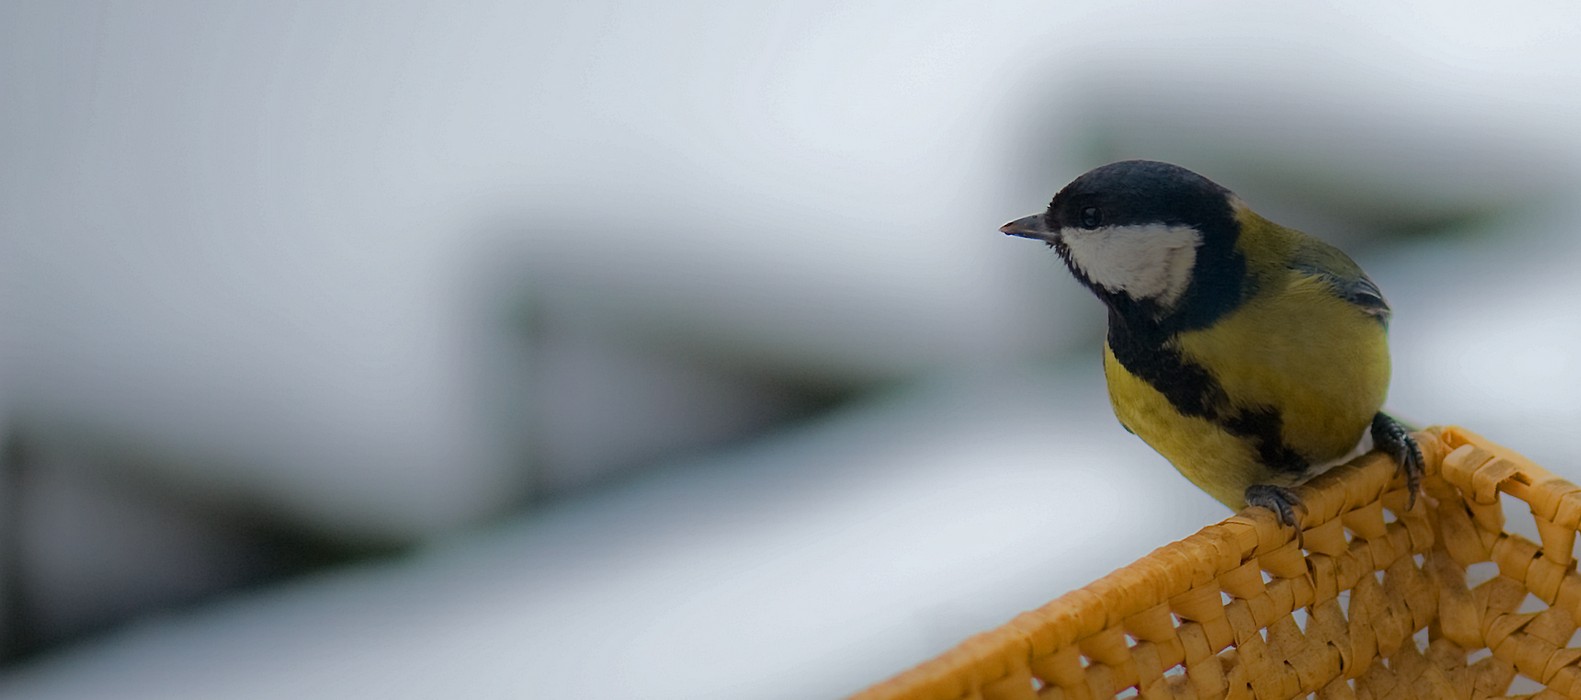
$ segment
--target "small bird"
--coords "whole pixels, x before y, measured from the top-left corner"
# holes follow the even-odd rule
[[[1342,250],[1261,217],[1229,190],[1190,170],[1163,162],[1132,160],[1103,165],[1078,177],[1054,196],[1046,211],[1004,224],[1002,233],[1046,242],[1109,312],[1103,363],[1112,407],[1121,424],[1167,458],[1188,479],[1233,510],[1248,505],[1270,508],[1285,525],[1295,525],[1299,499],[1290,488],[1373,445],[1394,457],[1405,476],[1413,508],[1423,468],[1422,452],[1403,424],[1381,411],[1391,376],[1386,331],[1391,311],[1377,285]]]

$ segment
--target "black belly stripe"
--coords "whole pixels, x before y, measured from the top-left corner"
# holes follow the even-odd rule
[[[1282,416],[1278,410],[1270,406],[1235,407],[1220,383],[1205,367],[1185,359],[1178,350],[1165,344],[1167,335],[1162,332],[1134,331],[1135,326],[1111,314],[1108,339],[1111,351],[1124,368],[1162,393],[1175,408],[1185,415],[1204,418],[1218,425],[1231,434],[1249,440],[1253,445],[1261,461],[1276,471],[1294,473],[1306,472],[1311,464],[1282,440]]]
[[[1261,461],[1277,471],[1295,473],[1302,473],[1309,469],[1310,463],[1282,441],[1282,416],[1279,411],[1270,407],[1262,406],[1255,409],[1239,409],[1230,416],[1213,419],[1230,433],[1253,440]]]

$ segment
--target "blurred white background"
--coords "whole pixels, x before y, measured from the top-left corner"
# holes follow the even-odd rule
[[[852,692],[1227,514],[1109,417],[1097,356],[1103,313],[1045,249],[997,233],[1088,167],[1129,156],[1177,161],[1235,190],[1264,214],[1343,245],[1371,272],[1395,306],[1393,410],[1420,423],[1462,423],[1575,480],[1581,330],[1581,204],[1581,7],[1555,2],[1502,13],[1469,3],[1160,6],[1106,2],[1014,3],[247,3],[10,0],[0,5],[0,426],[7,438],[0,492],[0,697],[830,697]]]

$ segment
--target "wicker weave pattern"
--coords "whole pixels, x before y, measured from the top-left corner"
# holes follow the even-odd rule
[[[1581,640],[1573,641],[1581,615],[1581,581],[1572,550],[1581,521],[1581,490],[1506,450],[1462,429],[1446,428],[1417,434],[1426,457],[1425,497],[1410,512],[1393,461],[1375,453],[1325,474],[1300,490],[1307,507],[1301,534],[1282,527],[1263,509],[1248,509],[989,632],[972,637],[950,652],[856,696],[860,698],[995,699],[1144,697],[1148,698],[1480,698],[1504,696],[1518,674],[1537,683],[1538,698],[1581,697]],[[1541,544],[1506,531],[1501,492],[1530,505]]]

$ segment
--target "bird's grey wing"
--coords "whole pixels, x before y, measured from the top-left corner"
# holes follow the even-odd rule
[[[1348,282],[1348,288],[1340,287],[1343,298],[1358,306],[1367,314],[1375,317],[1387,327],[1392,311],[1377,285],[1363,273],[1357,278],[1346,280],[1336,280],[1336,286]]]
[[[1319,240],[1309,238],[1296,252],[1291,261],[1291,267],[1299,272],[1323,279],[1329,283],[1336,296],[1354,305],[1387,327],[1392,312],[1380,289],[1365,273],[1362,269],[1341,250]]]

